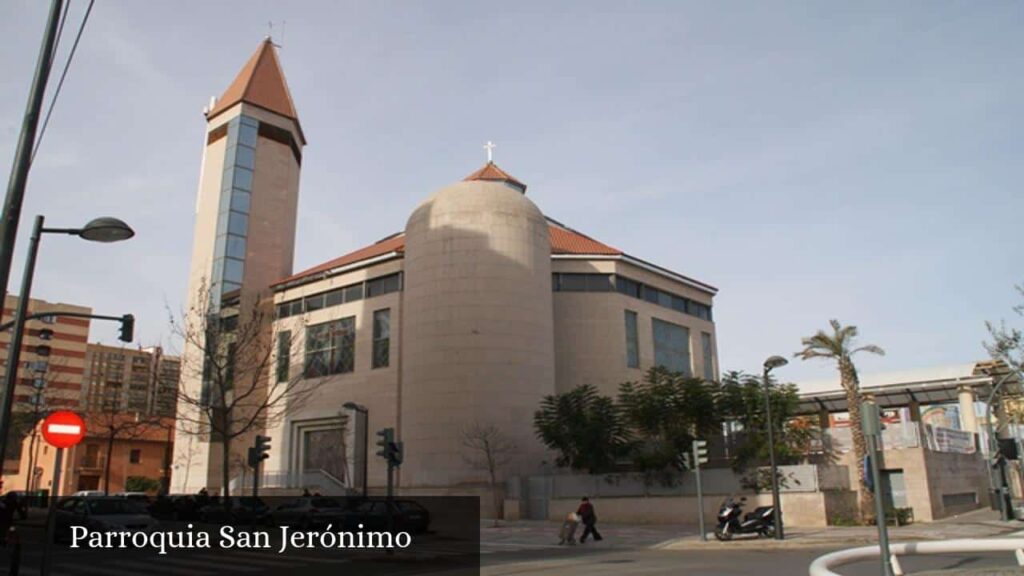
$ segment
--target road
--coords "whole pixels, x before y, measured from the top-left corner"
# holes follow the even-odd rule
[[[777,575],[806,575],[809,565],[815,558],[833,550],[827,549],[766,550],[750,550],[734,552],[712,551],[661,551],[657,550],[605,551],[594,548],[586,551],[572,550],[556,556],[548,551],[521,551],[517,553],[483,555],[481,574],[485,576],[538,575],[570,575],[577,574],[589,576],[637,575],[652,576],[684,574],[688,576]],[[908,574],[926,570],[951,570],[988,567],[1005,567],[1012,562],[1012,556],[1002,555],[922,557],[908,558],[902,561],[903,567]],[[876,562],[846,565],[839,570],[845,576],[877,576],[881,570]]]
[[[653,547],[661,542],[687,533],[687,527],[604,526],[605,541],[573,546],[557,546],[551,523],[519,524],[497,528],[481,525],[479,572],[474,558],[469,567],[457,563],[466,560],[466,542],[434,535],[423,538],[415,551],[401,551],[390,557],[379,551],[298,550],[280,557],[275,550],[208,550],[174,551],[159,557],[148,551],[119,551],[112,553],[62,548],[53,560],[53,576],[227,576],[236,574],[245,576],[343,574],[358,576],[466,575],[505,576],[525,574],[606,576],[634,574],[648,576],[685,574],[689,576],[713,575],[780,574],[805,575],[812,559],[838,548],[747,549],[714,543],[710,550],[664,550]],[[1012,555],[1004,554],[908,557],[901,560],[907,572],[1005,567],[1013,563]],[[37,547],[25,545],[20,575],[37,576],[42,553]],[[877,561],[844,566],[840,571],[844,576],[878,575]],[[7,574],[9,547],[0,551],[0,574]]]

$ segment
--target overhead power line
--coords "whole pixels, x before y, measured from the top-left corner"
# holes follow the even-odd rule
[[[71,48],[63,69],[57,86],[55,90],[39,133],[34,146],[30,162],[33,162],[44,136],[54,108],[65,81],[66,77],[92,10],[95,0],[90,0],[82,20],[80,24],[73,44]],[[67,13],[66,9],[61,22],[60,28],[62,32]],[[58,36],[58,44],[60,36]]]

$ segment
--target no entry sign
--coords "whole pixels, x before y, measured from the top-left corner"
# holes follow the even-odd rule
[[[58,411],[49,415],[43,422],[42,431],[45,440],[51,445],[57,448],[68,448],[76,445],[84,438],[86,430],[85,424],[81,417],[70,411]]]

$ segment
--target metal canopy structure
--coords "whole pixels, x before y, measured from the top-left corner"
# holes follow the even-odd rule
[[[966,365],[929,370],[874,375],[862,377],[861,395],[873,397],[881,409],[909,406],[913,403],[924,405],[954,403],[958,401],[958,392],[961,387],[967,386],[973,388],[977,399],[982,401],[991,391],[992,385],[1011,372],[1003,362],[985,361]],[[833,385],[819,383],[800,386],[800,400],[795,415],[812,415],[825,411],[831,413],[848,411],[846,394],[837,381]],[[1020,379],[1013,374],[1002,390],[1005,396],[1018,397],[1024,395]]]

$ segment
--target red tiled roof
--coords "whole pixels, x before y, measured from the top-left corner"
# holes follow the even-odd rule
[[[552,254],[610,255],[622,255],[621,251],[571,229],[558,226],[551,224],[549,228]]]
[[[388,254],[392,252],[404,253],[404,233],[399,233],[374,244],[349,253],[276,282],[274,286],[282,285],[334,269]],[[550,222],[549,227],[552,254],[605,255],[615,256],[622,255],[621,251],[600,242],[583,234]]]
[[[492,162],[488,162],[485,166],[464,178],[463,181],[475,181],[479,180],[488,181],[497,181],[508,182],[521,189],[525,193],[527,186],[498,167]]]
[[[263,41],[206,117],[212,118],[241,102],[255,105],[298,122],[298,117],[278,59],[272,43],[269,38]]]
[[[342,256],[293,275],[277,282],[273,286],[287,283],[334,269],[387,254],[391,252],[404,252],[404,233],[400,233],[371,245],[346,254]]]

